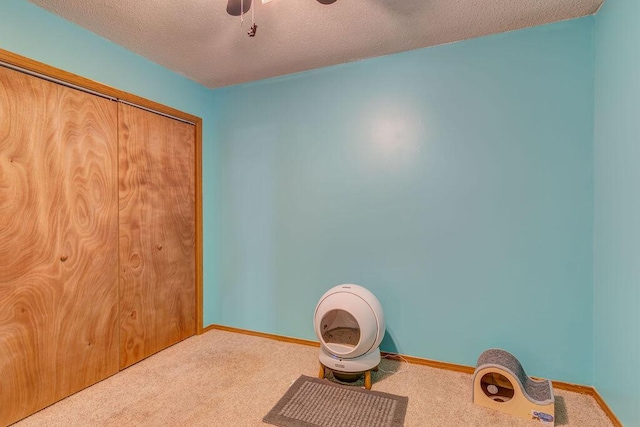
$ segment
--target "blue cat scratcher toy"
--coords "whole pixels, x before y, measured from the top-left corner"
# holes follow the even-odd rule
[[[535,379],[528,377],[518,359],[508,352],[500,349],[490,349],[485,351],[479,356],[474,374],[472,396],[473,403],[527,419],[536,419],[546,425],[555,425],[555,401],[551,381],[547,379]]]

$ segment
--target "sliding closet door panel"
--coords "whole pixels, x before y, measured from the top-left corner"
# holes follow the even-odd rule
[[[118,289],[118,194],[117,165],[117,102],[65,88],[58,107],[61,112],[59,128],[63,152],[63,177],[56,185],[61,186],[64,210],[60,211],[59,220],[61,237],[62,281],[65,293],[58,305],[59,313],[66,313],[58,317],[59,340],[57,345],[65,351],[58,353],[56,398],[62,398],[119,371],[119,342]]]
[[[124,368],[195,333],[195,176],[194,171],[195,139],[193,126],[130,106],[121,104],[119,114],[120,268],[120,312],[121,318],[120,347],[120,368]]]
[[[61,264],[58,258],[60,251],[57,215],[60,208],[60,193],[55,189],[42,184],[62,179],[60,146],[55,142],[57,136],[56,121],[48,118],[59,96],[56,87],[11,70],[0,68],[0,222],[2,230],[0,241],[0,257],[2,264],[0,271],[0,409],[0,425],[6,425],[54,402],[55,344],[52,340],[56,333],[55,326],[48,320],[55,317],[57,301],[61,298],[59,284]]]
[[[95,233],[80,235],[70,224],[74,212],[82,211],[82,217],[112,243],[97,247],[114,252],[117,235],[113,225],[107,228],[97,216],[110,215],[113,222],[117,203],[113,190],[104,196],[110,207],[103,203],[96,206],[94,202],[102,184],[115,187],[116,104],[102,99],[84,104],[89,96],[67,88],[0,67],[0,223],[2,227],[0,242],[0,383],[0,425],[14,422],[114,372],[116,367],[106,359],[117,357],[117,326],[115,312],[107,313],[107,319],[95,320],[103,315],[103,310],[112,311],[117,301],[117,265],[115,260],[96,261],[95,269],[102,269],[91,278],[79,273],[87,261],[79,258],[102,260],[103,256],[87,249]],[[98,172],[90,164],[93,160],[83,157],[71,148],[81,145],[91,147],[112,170]],[[75,186],[83,186],[83,179],[89,183],[83,190],[71,191]],[[77,202],[89,192],[92,198],[84,203]],[[91,346],[86,345],[86,336],[92,337]]]

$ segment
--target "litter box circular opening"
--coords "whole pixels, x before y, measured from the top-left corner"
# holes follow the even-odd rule
[[[315,332],[321,344],[320,357],[321,363],[329,368],[343,372],[360,372],[371,369],[379,364],[380,360],[379,346],[384,336],[385,331],[384,316],[381,304],[373,294],[364,287],[353,284],[343,284],[335,287],[326,292],[321,298],[315,310],[314,323]]]

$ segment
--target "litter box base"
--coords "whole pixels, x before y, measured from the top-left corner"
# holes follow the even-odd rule
[[[341,381],[346,382],[356,382],[364,373],[364,383],[365,389],[370,390],[372,386],[371,372],[378,372],[378,367],[362,372],[352,373],[350,372],[348,373],[337,371],[333,369],[325,367],[321,362],[320,365],[318,378],[324,379],[326,375],[326,371],[329,370],[333,372],[335,378]]]

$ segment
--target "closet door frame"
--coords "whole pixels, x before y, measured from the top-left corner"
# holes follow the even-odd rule
[[[77,75],[22,56],[5,50],[0,49],[0,62],[51,80],[63,84],[137,106],[194,124],[195,138],[195,227],[195,281],[196,335],[203,334],[203,299],[202,264],[203,244],[202,211],[202,119],[198,117],[147,99]]]

